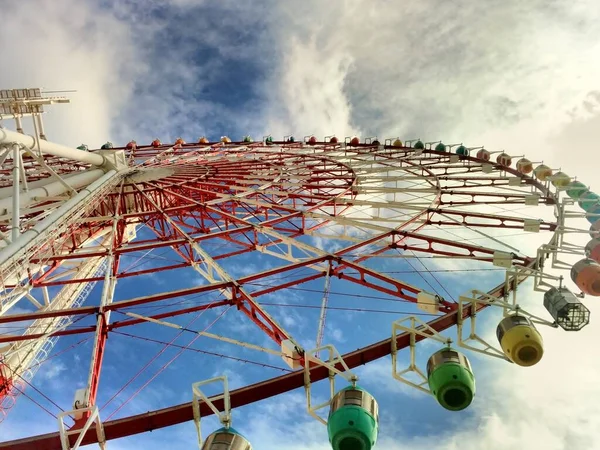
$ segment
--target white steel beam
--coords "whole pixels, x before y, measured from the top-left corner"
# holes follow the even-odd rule
[[[106,441],[103,424],[100,418],[97,406],[90,407],[71,411],[66,411],[59,414],[57,418],[58,422],[61,446],[62,450],[78,450],[88,430],[89,430],[94,426],[96,430],[96,436],[100,450],[106,450]],[[66,429],[64,422],[64,417],[69,416],[74,416],[83,412],[87,410],[90,414],[82,428],[70,429]],[[69,437],[72,435],[78,435],[75,444],[71,447]]]
[[[28,182],[28,188],[31,189],[38,188],[46,185],[52,182],[54,177],[54,173],[51,177],[45,178],[38,180]],[[3,199],[12,196],[12,186],[8,186],[6,187],[0,188],[0,199]],[[76,173],[62,174],[61,173],[60,177],[66,185],[72,177],[79,175],[80,172],[74,172]],[[48,165],[46,168],[50,173],[54,172]]]
[[[11,212],[18,214],[19,209],[34,203],[38,203],[48,197],[55,197],[69,191],[69,185],[71,189],[79,188],[94,182],[104,175],[103,169],[93,169],[87,171],[81,172],[69,178],[69,183],[66,187],[63,181],[54,181],[47,184],[42,187],[32,189],[20,196],[16,192],[18,187],[17,183],[19,179],[18,175],[13,175],[14,179],[13,199],[9,198],[0,199],[0,215]],[[18,171],[17,163],[14,164]]]
[[[285,357],[285,354],[281,351],[271,349],[246,342],[204,331],[193,331],[198,335],[209,338],[232,344],[249,349],[259,351],[281,357]],[[180,325],[173,323],[148,317],[134,313],[129,312],[124,314],[131,317],[182,331],[186,331],[186,328]]]
[[[18,144],[12,144],[13,154],[13,188],[12,209],[11,238],[12,242],[16,241],[20,233],[20,207],[19,209],[20,201],[20,164],[21,160],[20,155],[20,148]]]
[[[99,199],[104,192],[109,190],[115,186],[118,179],[114,177],[118,173],[114,170],[108,170],[104,175],[82,190],[75,196],[68,200],[45,219],[32,228],[23,233],[17,240],[7,247],[0,250],[0,283],[8,278],[9,272],[17,269],[14,259],[18,259],[37,244],[46,241],[52,232],[57,232],[61,225],[72,222],[74,218],[83,215],[88,208],[94,204],[94,200]]]
[[[104,163],[104,158],[100,155],[75,149],[69,147],[43,140],[40,140],[39,143],[41,152],[59,157],[67,158],[101,167]],[[36,139],[31,136],[15,132],[4,128],[0,128],[0,144],[11,144],[16,143],[21,145],[28,149],[34,149],[36,146]]]

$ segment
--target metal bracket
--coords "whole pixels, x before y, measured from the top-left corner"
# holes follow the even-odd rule
[[[545,247],[553,253],[553,268],[571,268],[567,264],[557,259],[557,253],[572,254],[580,255],[584,252],[584,247],[580,245],[570,243],[565,240],[565,235],[580,234],[588,234],[590,230],[584,229],[580,229],[566,226],[566,220],[573,218],[586,218],[590,214],[577,211],[568,211],[566,208],[575,204],[576,201],[566,196],[556,208],[557,230],[554,239]]]
[[[505,312],[511,308],[511,305],[503,300],[493,297],[482,291],[472,290],[470,292],[471,296],[459,296],[459,307],[457,315],[457,343],[460,347],[475,351],[486,355],[496,357],[504,360],[508,360],[502,351],[491,345],[477,334],[476,323],[477,307],[481,305],[495,306],[499,306],[503,307]],[[463,338],[464,334],[464,328],[463,309],[467,303],[473,310],[470,315],[470,329],[469,336],[465,339]],[[475,342],[479,344],[478,348],[468,342]]]
[[[79,449],[82,441],[88,430],[95,424],[99,448],[102,450],[106,450],[106,442],[103,425],[100,418],[98,408],[95,404],[94,406],[85,408],[78,409],[71,411],[66,411],[61,413],[57,416],[62,450],[75,450]],[[83,427],[79,429],[71,430],[66,430],[64,422],[64,417],[78,415],[85,411],[90,412],[90,414]],[[69,437],[75,434],[79,435],[73,447],[70,446]]]
[[[516,313],[529,319],[532,323],[556,328],[558,326],[554,322],[550,322],[524,310],[517,304],[517,288],[516,288],[518,277],[525,277],[528,269],[520,268],[514,268],[511,270],[507,271],[505,282],[505,291],[512,290],[512,296],[507,296],[503,298],[499,298],[491,296],[485,292],[477,290],[472,290],[465,295],[459,296],[459,302],[457,326],[457,343],[460,347],[490,356],[509,361],[502,350],[495,346],[489,343],[478,335],[476,326],[477,316],[477,311],[481,305],[501,307],[503,310],[503,317]],[[470,330],[469,335],[465,340],[464,335],[464,327],[465,323],[464,314],[464,307],[471,307],[470,322]],[[479,344],[478,346],[472,345],[471,342]]]
[[[508,268],[512,266],[512,261],[514,254],[498,250],[493,252],[493,261],[492,261],[494,266]]]
[[[427,377],[422,370],[416,366],[416,336],[420,336],[437,341],[446,345],[450,345],[452,340],[443,336],[426,323],[415,316],[409,316],[392,323],[392,336],[391,343],[392,349],[391,353],[392,363],[392,374],[394,378],[410,386],[431,395],[431,392],[428,387],[428,382]],[[408,368],[401,371],[397,371],[397,356],[398,350],[397,345],[398,331],[409,333],[410,345],[410,362]],[[421,382],[416,383],[407,379],[404,375],[409,373],[416,374]],[[409,322],[408,326],[405,322]]]
[[[99,150],[93,153],[101,155],[104,159],[103,167],[109,169],[113,169],[119,171],[127,168],[128,165],[124,150]]]
[[[201,450],[203,441],[202,437],[201,428],[200,401],[205,402],[219,419],[223,426],[227,428],[231,427],[231,408],[227,377],[224,376],[217,377],[197,382],[192,384],[193,400],[192,399],[193,419],[196,427],[198,438],[199,447]],[[199,389],[202,386],[219,381],[223,381],[223,394],[211,397],[210,398]],[[224,411],[220,411],[214,404],[214,402],[223,398]]]
[[[524,204],[528,206],[536,206],[539,204],[540,196],[537,192],[529,195],[526,195],[524,199]]]
[[[522,181],[521,177],[515,176],[510,176],[512,177],[507,177],[508,179],[508,185],[511,186],[520,186]]]
[[[523,227],[524,231],[538,233],[540,230],[541,221],[536,219],[524,219]]]
[[[315,412],[328,406],[336,393],[335,388],[335,376],[340,375],[355,387],[358,377],[352,373],[340,354],[333,345],[325,345],[305,353],[304,358],[304,384],[306,396],[308,413],[314,418],[326,426],[328,422]],[[326,367],[329,371],[330,393],[328,400],[315,406],[312,405],[312,398],[310,374],[310,367],[316,365]],[[313,355],[320,354],[323,350],[327,350],[328,359],[324,361]],[[338,370],[337,365],[341,365],[344,370]]]
[[[571,266],[566,263],[556,259],[556,254],[552,248],[546,245],[542,245],[537,252],[537,264],[538,270],[528,269],[530,273],[533,273],[534,286],[534,290],[540,292],[545,292],[549,289],[556,286],[545,281],[546,280],[551,280],[559,283],[559,287],[562,283],[562,276],[555,276],[544,272],[546,259],[552,257],[551,262],[551,268],[558,269],[569,270]]]
[[[484,163],[481,165],[481,169],[483,173],[492,173],[494,169],[494,168],[493,164],[489,163]]]
[[[540,249],[551,257],[550,261],[552,269],[570,270],[573,264],[559,259],[559,255],[573,255],[579,258],[582,258],[585,250],[583,246],[577,246],[563,242],[558,245],[543,245]]]

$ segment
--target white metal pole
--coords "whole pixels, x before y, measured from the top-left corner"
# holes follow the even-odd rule
[[[20,166],[20,148],[18,144],[13,144],[12,148],[13,150],[13,190],[12,207],[13,209],[12,220],[11,241],[14,242],[18,239],[20,232]]]
[[[103,165],[105,159],[101,155],[93,153],[82,151],[58,144],[43,140],[39,141],[41,152],[59,157],[63,157],[98,166]],[[7,144],[18,143],[28,149],[35,149],[36,142],[34,137],[27,135],[18,133],[4,128],[0,128],[0,144]]]
[[[18,133],[23,133],[22,122],[21,117],[17,115],[14,116],[17,130]]]
[[[13,194],[13,198],[8,198],[0,199],[0,215],[15,211],[32,203],[40,201],[47,197],[53,197],[61,195],[69,189],[59,181],[54,181],[42,186],[28,191],[21,196]],[[103,169],[92,169],[77,174],[68,179],[68,184],[75,189],[88,185],[104,175]],[[15,184],[19,177],[14,176]]]
[[[80,208],[91,200],[97,191],[112,180],[117,173],[115,170],[110,170],[103,176],[92,183],[66,202],[46,218],[30,229],[21,234],[18,239],[0,251],[0,279],[2,270],[6,269],[3,265],[11,258],[26,250],[36,238],[40,237],[44,233],[62,219],[75,208]]]
[[[27,185],[28,189],[32,189],[42,187],[56,181],[56,177],[50,177],[28,182]],[[12,186],[7,186],[9,187],[0,188],[0,199],[8,198],[12,196],[13,188]],[[69,179],[83,172],[72,172],[74,173],[62,174],[60,176],[64,182],[69,183]],[[21,169],[23,169],[22,160],[21,158]],[[23,170],[21,170],[21,175],[23,178]],[[0,157],[0,167],[2,162]],[[23,190],[25,190],[25,186],[23,186]]]
[[[19,164],[21,179],[22,186],[22,190],[26,193],[29,189],[28,190],[27,176],[24,163],[23,162],[23,157],[22,152],[19,152]]]
[[[40,139],[45,140],[46,140],[46,137],[42,118],[41,114],[38,113],[38,114],[34,116],[34,120],[37,120],[39,136]]]
[[[0,146],[0,168],[3,165],[5,160],[7,159],[11,152],[11,148],[7,146]],[[12,191],[12,187],[9,187],[5,189],[7,189]]]

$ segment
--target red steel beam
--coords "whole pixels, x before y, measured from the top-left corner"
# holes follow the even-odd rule
[[[207,292],[214,290],[225,289],[233,284],[225,281],[208,285],[205,285],[173,291],[169,291],[147,296],[130,299],[111,303],[105,307],[105,310],[118,310],[123,308],[127,308],[141,304],[151,303],[162,300],[176,298],[182,296]],[[78,315],[95,314],[99,312],[99,306],[92,306],[88,307],[83,307],[50,311],[38,312],[23,314],[0,316],[0,323],[18,322],[19,321],[62,316]]]
[[[0,343],[39,339],[45,336],[62,336],[78,334],[91,333],[95,332],[97,326],[89,326],[85,327],[62,330],[46,335],[41,333],[24,335],[10,336],[6,336],[0,337]],[[212,302],[210,304],[171,311],[149,316],[148,317],[159,320],[169,317],[173,317],[199,311],[232,304],[231,300],[224,300],[220,301]],[[140,319],[132,319],[115,322],[108,326],[108,331],[145,322],[147,321]],[[96,314],[99,310],[99,307],[90,307]]]
[[[526,219],[513,217],[465,211],[458,211],[450,209],[438,208],[429,208],[428,212],[432,215],[435,214],[454,216],[460,216],[464,220],[457,222],[445,221],[445,222],[430,219],[429,222],[436,225],[442,224],[447,225],[457,225],[480,226],[486,226],[491,225],[496,227],[515,228],[522,228]],[[498,224],[484,224],[469,222],[466,218],[476,218],[494,220],[498,221]],[[553,231],[557,228],[557,223],[544,222],[540,223],[540,230]],[[515,222],[517,225],[508,225],[504,222]]]

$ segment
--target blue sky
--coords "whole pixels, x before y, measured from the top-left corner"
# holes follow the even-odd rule
[[[600,12],[595,1],[507,3],[492,6],[463,1],[450,7],[436,1],[377,4],[359,0],[327,2],[259,2],[250,6],[231,1],[215,3],[180,0],[141,2],[88,2],[31,0],[1,7],[12,19],[0,33],[0,51],[12,67],[0,74],[2,88],[30,85],[54,89],[77,89],[69,106],[54,107],[46,120],[49,138],[72,146],[84,142],[94,148],[107,140],[122,144],[133,138],[142,143],[158,137],[167,142],[181,136],[190,141],[199,137],[242,136],[327,134],[438,139],[502,149],[565,169],[599,190],[591,148],[600,136],[600,66],[594,57],[600,50],[594,31]],[[480,388],[472,409],[456,415],[445,412],[429,397],[404,389],[391,379],[389,362],[379,362],[357,371],[383,410],[379,448],[420,448],[515,448],[514,438],[535,446],[547,435],[546,448],[583,449],[596,442],[600,411],[589,399],[599,391],[581,381],[600,376],[598,362],[582,360],[598,333],[592,325],[577,336],[547,332],[547,364],[527,371],[473,356]],[[285,450],[327,449],[325,428],[307,417],[300,391],[235,411],[235,425],[251,439],[257,449],[281,448],[281,436],[290,437]],[[227,372],[234,387],[281,372],[197,353],[185,352],[118,414],[134,413],[190,400],[191,382]],[[102,383],[101,405],[161,349],[160,345],[121,335],[110,337]],[[84,382],[92,344],[89,340],[43,367],[33,383],[65,408],[70,404],[75,386]],[[388,336],[393,314],[328,312],[329,338],[342,352]],[[23,397],[0,429],[0,439],[55,430],[55,420]],[[174,449],[194,447],[195,432],[189,423],[111,443],[110,449],[161,448],[168,441]],[[201,281],[189,270],[186,278],[169,276],[120,282],[117,300]],[[303,340],[315,339],[318,309],[270,307],[266,308]],[[264,345],[265,339],[231,310],[211,330]],[[116,400],[102,412],[103,419],[179,351],[170,347]],[[330,305],[406,311],[405,305],[382,300],[331,295]],[[290,290],[287,297],[273,296],[267,301],[319,305],[320,293]],[[177,331],[148,325],[122,331],[168,342]],[[252,256],[225,265],[233,273],[277,263],[271,258]],[[467,277],[436,274],[453,296],[473,286]],[[232,347],[200,337],[194,347],[226,354]],[[221,310],[204,313],[190,328],[203,330]],[[54,350],[67,349],[82,337],[61,338]],[[562,407],[549,407],[548,390],[563,385],[554,402]],[[564,417],[581,426],[548,428]],[[411,270],[405,265],[387,262],[379,270]],[[30,34],[13,45],[8,39],[27,27]],[[301,287],[321,292],[324,284],[320,279]],[[349,293],[349,288],[333,281],[331,291]],[[252,352],[253,360],[274,363],[273,358]],[[185,345],[194,337],[186,332],[175,343]],[[496,279],[482,272],[479,276],[491,287]],[[408,275],[406,281],[425,286],[422,278]],[[209,294],[187,300],[200,303],[214,298]],[[183,325],[193,318],[191,314],[172,320]],[[215,420],[206,420],[205,433],[216,426]],[[497,318],[490,317],[492,330]]]

